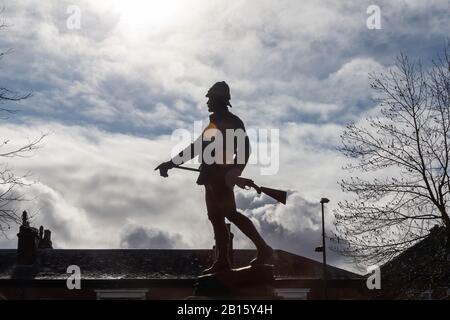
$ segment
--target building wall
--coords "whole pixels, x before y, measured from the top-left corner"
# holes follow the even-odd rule
[[[96,294],[94,290],[90,289],[70,290],[66,289],[54,288],[1,288],[0,293],[5,299],[10,300],[96,300]]]
[[[194,295],[194,290],[190,288],[114,288],[116,289],[95,288],[72,290],[57,288],[0,288],[0,296],[8,300],[85,300],[108,299],[137,299],[158,300],[185,299]],[[320,300],[324,298],[322,291],[320,289],[308,288],[276,288],[275,291],[279,298],[301,300]],[[355,288],[328,288],[328,299],[370,299],[370,296],[366,290]]]

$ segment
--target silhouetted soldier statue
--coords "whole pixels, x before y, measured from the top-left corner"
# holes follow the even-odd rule
[[[250,154],[250,144],[244,125],[240,118],[229,111],[231,96],[229,86],[224,82],[217,82],[211,87],[206,95],[208,99],[207,104],[210,114],[210,123],[199,138],[176,157],[159,165],[155,170],[159,170],[162,176],[167,177],[167,171],[195,157],[205,150],[209,143],[214,140],[214,132],[220,132],[223,138],[223,150],[215,150],[223,153],[219,158],[223,155],[224,161],[208,163],[201,157],[202,162],[200,168],[200,172],[197,183],[205,186],[208,217],[212,224],[218,253],[216,260],[211,267],[203,271],[204,274],[215,273],[229,270],[232,268],[228,252],[230,236],[226,227],[225,218],[236,225],[255,245],[257,249],[257,256],[250,264],[255,265],[261,265],[267,263],[273,254],[273,250],[261,237],[251,220],[236,210],[235,198],[233,189],[236,184],[243,188],[236,179],[240,176],[248,161]],[[230,158],[230,151],[226,147],[227,130],[239,131],[243,133],[245,141],[243,149],[235,140]]]

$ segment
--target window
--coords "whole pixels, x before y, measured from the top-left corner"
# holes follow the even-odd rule
[[[423,300],[432,300],[432,295],[433,291],[431,290],[426,290],[421,292],[420,291],[418,298],[418,299]]]
[[[125,289],[123,290],[95,290],[95,291],[97,295],[97,300],[146,300],[146,293],[149,291],[146,289]]]
[[[284,299],[289,300],[307,300],[308,294],[311,290],[307,288],[276,288],[275,291],[276,295]]]

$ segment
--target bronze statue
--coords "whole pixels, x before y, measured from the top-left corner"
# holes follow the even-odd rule
[[[258,232],[251,220],[237,210],[233,188],[236,184],[243,189],[250,180],[239,177],[246,166],[250,155],[250,145],[244,124],[241,119],[229,111],[231,96],[229,86],[224,82],[217,82],[211,87],[206,95],[208,110],[211,114],[209,125],[198,139],[174,158],[161,164],[155,169],[160,171],[161,176],[167,177],[167,171],[197,156],[202,152],[214,141],[214,137],[205,137],[212,134],[206,129],[214,129],[212,135],[221,134],[223,150],[215,150],[215,159],[224,160],[209,163],[201,156],[200,172],[197,183],[205,186],[205,195],[208,217],[212,224],[218,253],[216,260],[210,268],[204,270],[203,274],[208,274],[232,270],[228,252],[229,234],[226,227],[225,218],[236,225],[255,245],[257,249],[257,256],[250,265],[262,265],[266,263],[272,258],[273,250],[264,240]],[[234,143],[230,158],[230,151],[226,146],[227,130],[239,131],[244,133],[244,140],[243,149],[238,143]],[[196,147],[196,144],[201,144],[200,148]]]

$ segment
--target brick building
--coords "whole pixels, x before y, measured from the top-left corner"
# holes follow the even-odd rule
[[[381,274],[382,289],[376,293],[375,297],[385,299],[423,299],[427,300],[436,299],[450,299],[450,254],[445,246],[447,239],[445,228],[436,226],[430,232],[428,236],[413,246],[409,248],[400,254],[391,261],[382,266],[380,270]]]

